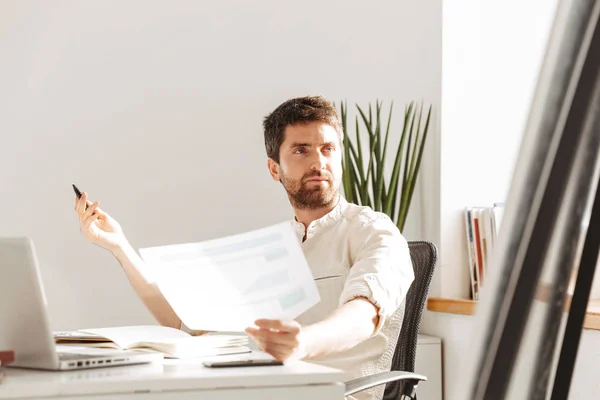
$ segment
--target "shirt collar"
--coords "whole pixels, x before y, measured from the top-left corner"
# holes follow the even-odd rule
[[[347,209],[348,203],[340,194],[337,205],[329,212],[322,217],[311,222],[306,230],[306,239],[308,239],[312,236],[318,233],[324,229],[338,222],[343,216]],[[294,217],[292,224],[301,241],[305,234],[305,226]]]

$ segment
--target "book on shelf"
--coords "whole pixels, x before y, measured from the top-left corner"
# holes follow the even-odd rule
[[[63,345],[108,348],[130,350],[162,352],[166,358],[189,358],[241,353],[247,353],[251,351],[248,346],[248,337],[244,335],[230,335],[210,333],[199,336],[193,336],[186,332],[170,327],[149,325],[151,326],[129,326],[87,329],[72,331],[54,332],[55,343]]]
[[[0,383],[3,381],[5,376],[4,371],[4,367],[9,364],[13,362],[14,362],[15,356],[14,351],[10,350],[0,350]]]
[[[477,255],[475,247],[474,231],[472,221],[472,211],[468,206],[464,212],[467,247],[467,251],[468,257],[471,293],[471,298],[474,300],[478,300],[479,296],[479,281],[480,283]]]
[[[10,350],[0,350],[0,365],[7,365],[13,362],[14,362],[15,356],[14,351]]]
[[[478,300],[481,288],[485,283],[488,271],[490,259],[496,245],[504,207],[504,203],[494,203],[492,207],[468,206],[464,208],[464,219],[466,244],[471,296],[472,300]]]

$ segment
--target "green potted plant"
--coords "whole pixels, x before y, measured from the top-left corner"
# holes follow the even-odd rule
[[[343,188],[346,199],[350,202],[371,207],[375,210],[387,214],[402,232],[405,224],[414,191],[429,127],[432,107],[430,105],[423,124],[423,106],[415,107],[413,101],[405,107],[403,126],[398,146],[395,150],[394,164],[390,177],[386,180],[385,162],[388,152],[387,148],[393,109],[393,102],[391,103],[385,128],[382,123],[381,116],[383,102],[376,101],[374,116],[370,102],[367,113],[357,103],[356,107],[358,112],[355,118],[355,139],[350,138],[347,120],[348,114],[347,102],[341,102],[341,116],[344,135],[343,174]],[[368,147],[362,147],[359,118],[368,135]]]

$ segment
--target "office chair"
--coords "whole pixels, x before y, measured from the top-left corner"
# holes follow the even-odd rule
[[[402,326],[395,349],[390,371],[359,378],[346,382],[345,395],[346,396],[386,383],[383,399],[388,400],[408,399],[416,400],[416,391],[419,381],[427,381],[426,377],[414,372],[418,335],[422,314],[427,298],[429,287],[437,260],[437,248],[433,243],[425,241],[409,241],[408,245],[413,265],[415,278],[406,296],[404,315]]]

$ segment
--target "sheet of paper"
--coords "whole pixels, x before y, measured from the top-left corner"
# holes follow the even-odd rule
[[[277,319],[294,319],[320,301],[318,291],[296,235],[290,223],[286,222],[269,227],[224,238],[202,242],[172,245],[140,249],[140,254],[159,288],[176,313],[189,328],[197,330],[242,331],[258,318]]]

